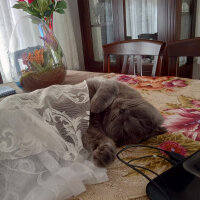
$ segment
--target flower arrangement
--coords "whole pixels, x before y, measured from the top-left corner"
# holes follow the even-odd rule
[[[61,84],[65,76],[65,67],[62,60],[63,56],[62,50],[58,43],[57,42],[53,34],[53,32],[47,32],[45,36],[39,38],[44,41],[44,46],[36,48],[36,49],[31,52],[28,52],[22,53],[21,57],[22,61],[25,66],[25,70],[22,70],[22,75],[20,81],[21,84],[26,90],[31,91],[35,89],[42,88],[51,85],[52,83],[50,82],[40,85],[42,80],[44,83],[46,78],[47,79],[53,81],[59,81]],[[59,77],[55,75],[59,73]],[[54,84],[58,82],[53,82]],[[53,75],[54,77],[51,76]]]
[[[21,9],[26,12],[43,20],[48,24],[50,29],[53,29],[53,23],[52,25],[53,17],[53,12],[58,12],[56,13],[64,14],[65,13],[64,8],[65,10],[67,6],[65,0],[27,0],[29,1],[22,0],[18,0],[16,4],[12,8]]]
[[[62,58],[63,56],[61,48],[58,44],[52,32],[48,32],[44,37],[40,37],[44,42],[44,47],[38,48],[40,49],[35,49],[33,52],[25,53],[22,54],[21,57],[24,65],[26,65],[26,69],[22,71],[24,72],[22,73],[31,72],[29,71],[34,72],[34,71],[41,72],[47,71],[49,69],[64,65],[62,63]],[[53,55],[52,53],[53,51]]]
[[[20,57],[23,64],[20,68],[21,75],[19,79],[18,84],[22,86],[25,90],[30,91],[37,89],[46,87],[54,84],[58,84],[62,83],[65,77],[66,73],[66,69],[63,63],[64,56],[62,50],[55,37],[53,33],[53,12],[64,14],[67,6],[65,0],[18,0],[12,8],[21,9],[30,14],[30,16],[26,16],[23,21],[27,20],[31,20],[34,25],[33,27],[37,27],[38,31],[39,35],[39,45],[37,46],[34,45],[21,53]],[[46,24],[49,26],[50,30],[47,28]]]

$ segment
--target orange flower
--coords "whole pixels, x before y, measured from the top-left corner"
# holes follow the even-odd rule
[[[147,82],[139,82],[136,86],[136,88],[140,89],[153,90],[159,90],[163,89],[163,85],[162,82],[151,82],[145,81]]]
[[[141,82],[161,82],[166,81],[170,79],[171,78],[166,76],[164,77],[158,77],[144,76],[137,76],[135,79],[139,80]]]
[[[36,49],[33,53],[29,53],[28,56],[28,61],[31,62],[35,62],[41,65],[44,63],[44,59],[43,55],[44,51],[41,47],[41,49]]]
[[[138,81],[138,85],[137,83],[136,88],[140,89],[151,90],[162,90],[164,88],[163,83],[165,81],[170,80],[171,77],[166,77],[168,76],[163,77],[159,77],[143,76],[138,76],[134,79]]]
[[[33,62],[34,60],[34,55],[31,53],[29,53],[28,56],[28,60],[29,62]]]

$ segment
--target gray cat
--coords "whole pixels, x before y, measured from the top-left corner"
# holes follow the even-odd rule
[[[107,80],[100,78],[87,79],[91,104],[91,109],[90,124],[87,132],[82,137],[84,147],[92,153],[94,164],[100,167],[106,167],[114,161],[116,152],[116,146],[119,147],[128,144],[133,144],[141,142],[155,135],[164,133],[167,130],[161,126],[163,122],[163,118],[159,112],[149,103],[135,90],[127,85],[113,80]]]

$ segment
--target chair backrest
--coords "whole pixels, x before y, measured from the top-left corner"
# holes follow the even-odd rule
[[[158,33],[151,34],[149,33],[143,33],[138,35],[138,39],[144,39],[153,40],[157,40],[158,38]]]
[[[165,68],[167,68],[167,74],[165,75],[175,75],[175,76],[179,75],[178,73],[181,69],[180,65],[181,65],[179,56],[180,57],[194,57],[200,56],[200,38],[195,38],[191,39],[187,39],[174,41],[167,42],[165,50],[164,55],[167,65],[166,63]],[[193,58],[192,59],[192,65],[193,63]],[[185,67],[189,68],[188,66]],[[185,65],[187,65],[186,63]]]
[[[104,72],[106,72],[110,73],[110,55],[120,55],[124,56],[123,64],[121,73],[136,74],[137,71],[137,74],[143,75],[143,68],[142,70],[144,56],[149,56],[154,57],[153,65],[152,70],[152,76],[156,76],[155,75],[159,76],[161,71],[161,67],[162,59],[160,55],[161,51],[163,51],[165,44],[164,42],[155,40],[136,39],[132,40],[127,40],[113,43],[109,44],[103,46],[104,58]]]

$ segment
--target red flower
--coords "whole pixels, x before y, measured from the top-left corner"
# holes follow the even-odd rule
[[[159,148],[170,152],[173,151],[171,152],[175,152],[184,156],[186,155],[186,149],[182,146],[176,142],[172,141],[166,141],[162,143],[159,145]],[[162,152],[163,154],[167,155],[166,153]]]
[[[186,136],[195,140],[200,141],[200,111],[195,109],[184,108],[180,108],[178,109],[174,109],[165,111],[169,113],[169,115],[165,115],[165,120],[163,126],[167,128],[169,132],[181,132]]]
[[[168,88],[181,87],[186,87],[187,85],[185,80],[175,79],[177,80],[168,81],[164,83],[163,84],[164,88]]]
[[[30,4],[35,0],[28,0],[28,3]]]

